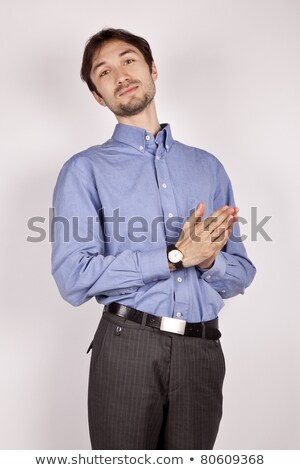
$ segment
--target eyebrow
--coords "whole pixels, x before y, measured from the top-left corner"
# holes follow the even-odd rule
[[[138,53],[132,49],[126,49],[126,50],[119,53],[119,57],[121,57],[129,53],[132,53],[138,55]],[[96,70],[103,65],[107,64],[107,62],[105,61],[103,61],[97,64],[93,67],[92,73],[95,73]]]

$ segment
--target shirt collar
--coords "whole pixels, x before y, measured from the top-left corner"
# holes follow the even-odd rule
[[[170,126],[168,123],[164,123],[160,124],[161,130],[157,133],[156,137],[142,128],[129,125],[123,124],[118,123],[115,127],[112,137],[115,140],[124,143],[133,147],[140,152],[144,154],[147,142],[154,141],[158,144],[162,144],[166,151],[169,151],[173,142],[173,139]],[[149,135],[150,139],[146,137]]]

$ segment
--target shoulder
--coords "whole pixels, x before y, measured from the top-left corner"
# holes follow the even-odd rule
[[[194,159],[196,164],[201,164],[212,169],[216,171],[223,170],[224,168],[220,160],[213,154],[206,150],[196,147],[185,144],[174,139],[173,143],[174,149],[185,157],[185,158]]]
[[[79,173],[89,179],[93,176],[94,172],[95,165],[99,163],[99,159],[106,160],[110,156],[110,151],[113,146],[110,138],[109,140],[102,144],[92,146],[79,152],[75,154],[65,161],[60,171],[60,175],[68,173]]]

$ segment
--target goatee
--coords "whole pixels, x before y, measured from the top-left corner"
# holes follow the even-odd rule
[[[136,115],[140,113],[150,104],[154,97],[154,96],[151,95],[146,93],[145,94],[142,99],[133,99],[127,103],[119,105],[116,114],[123,117],[128,117]]]

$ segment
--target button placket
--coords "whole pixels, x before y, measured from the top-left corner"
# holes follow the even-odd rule
[[[161,203],[164,216],[164,221],[167,238],[174,238],[174,227],[167,223],[170,219],[176,216],[177,212],[177,208],[174,194],[170,180],[170,177],[168,167],[164,157],[165,157],[164,153],[161,155],[157,155],[155,158],[160,159],[160,164],[156,165],[157,178],[159,183],[160,195]]]
[[[189,302],[188,293],[186,287],[186,280],[188,276],[188,271],[183,269],[179,271],[173,271],[172,274],[174,282],[173,281],[174,291],[174,301],[175,299],[174,308],[174,317],[177,318],[185,319],[189,309]]]
[[[166,223],[172,218],[175,217],[178,212],[175,196],[171,182],[168,165],[165,158],[166,154],[163,152],[160,156],[160,162],[155,165],[158,183],[159,183],[159,190],[162,209],[164,216],[164,222],[167,238],[174,239],[174,228],[170,223]],[[173,314],[175,318],[184,318],[187,312],[189,302],[187,289],[184,281],[186,273],[175,271],[171,273],[174,278],[175,309]],[[180,313],[180,317],[176,317],[176,313]],[[159,154],[155,157],[158,161]]]
[[[164,148],[162,152],[155,156],[156,162],[155,160],[156,166],[157,177],[160,193],[162,206],[164,217],[166,221],[171,218],[176,216],[178,214],[178,210],[176,201],[173,189],[171,182],[169,170],[168,165],[166,161],[166,152]],[[171,231],[173,234],[168,236],[174,237],[174,227]]]

